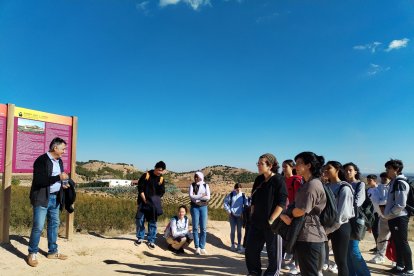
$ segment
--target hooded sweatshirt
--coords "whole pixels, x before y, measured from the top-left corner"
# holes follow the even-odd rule
[[[390,182],[389,191],[385,208],[384,213],[385,218],[389,220],[394,218],[403,216],[407,216],[408,214],[405,208],[408,196],[409,188],[409,184],[406,182],[407,178],[402,174],[400,174]]]

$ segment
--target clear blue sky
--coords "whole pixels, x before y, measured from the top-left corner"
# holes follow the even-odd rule
[[[77,161],[93,159],[134,164],[141,169],[151,168],[158,160],[165,160],[169,169],[179,171],[198,169],[208,165],[221,164],[256,170],[255,163],[259,155],[266,152],[273,152],[280,161],[293,157],[301,151],[310,150],[322,155],[328,160],[357,163],[364,172],[380,172],[390,157],[403,159],[407,172],[414,172],[414,0],[390,1],[366,0],[362,1],[242,0],[161,0],[153,1],[107,0],[35,1],[1,0],[0,5],[0,103],[13,103],[21,107],[79,117]]]

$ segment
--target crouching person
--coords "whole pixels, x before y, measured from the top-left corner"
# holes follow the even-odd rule
[[[164,235],[168,244],[169,244],[168,249],[173,252],[178,254],[185,253],[184,247],[190,244],[193,240],[192,233],[189,232],[188,227],[188,217],[186,216],[187,210],[188,212],[186,205],[182,205],[178,208],[178,212],[177,216],[172,217],[169,223],[166,228]]]

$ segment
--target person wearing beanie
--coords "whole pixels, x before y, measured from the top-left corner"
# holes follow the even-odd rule
[[[287,193],[284,177],[278,173],[279,165],[276,158],[273,154],[267,153],[260,156],[257,164],[259,175],[255,180],[252,190],[251,213],[251,223],[248,235],[245,256],[246,265],[249,275],[262,275],[261,262],[261,252],[265,243],[268,257],[268,266],[263,275],[279,275],[281,270],[282,252],[282,240],[280,236],[273,233],[270,227],[275,219],[279,216],[285,207],[288,194]]]

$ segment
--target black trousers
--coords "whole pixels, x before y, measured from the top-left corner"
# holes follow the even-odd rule
[[[409,216],[401,216],[388,221],[389,228],[391,233],[391,236],[395,243],[396,251],[397,262],[397,266],[406,268],[404,270],[413,270],[412,259],[412,253],[407,239],[408,233],[408,228]]]
[[[256,275],[261,275],[261,252],[263,248],[265,243],[268,257],[268,267],[263,275],[280,275],[282,256],[282,240],[280,236],[274,234],[270,229],[270,227],[261,228],[257,228],[253,223],[250,227],[247,240],[247,244],[245,254],[245,258],[246,264],[249,274]]]
[[[379,217],[377,213],[374,213],[375,218],[371,231],[372,229],[372,233],[374,237],[376,244],[377,242],[378,237],[379,233],[379,227],[378,229],[379,222]]]
[[[350,239],[351,227],[349,221],[348,223],[342,224],[341,227],[334,232],[329,235],[331,239],[333,252],[334,252],[334,258],[338,268],[338,276],[348,276],[349,274],[347,262],[348,249],[349,239]]]
[[[324,250],[325,242],[308,242],[298,241],[295,246],[296,250],[296,255],[298,259],[301,273],[302,276],[318,276],[319,265],[320,261],[321,255],[322,250]]]

